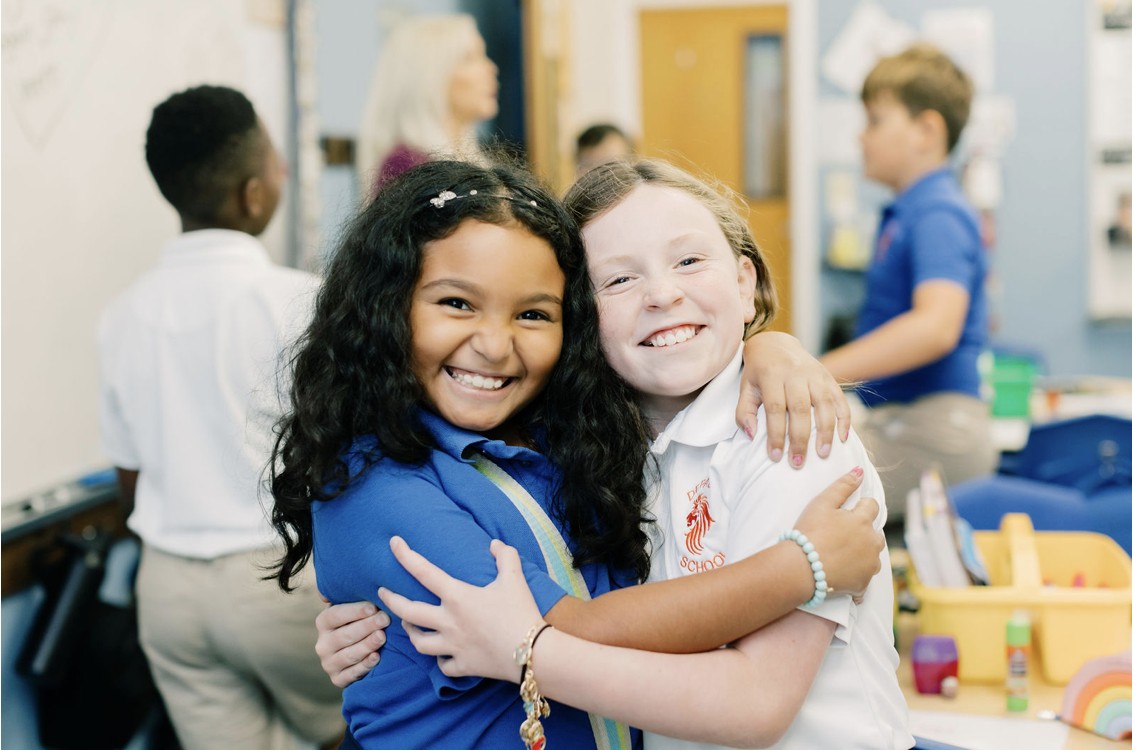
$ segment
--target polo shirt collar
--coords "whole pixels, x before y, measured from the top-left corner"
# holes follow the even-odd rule
[[[500,440],[490,439],[482,435],[456,427],[435,413],[425,409],[420,411],[424,427],[434,436],[439,450],[459,461],[471,463],[473,452],[479,451],[492,458],[507,460],[541,457],[539,453],[529,448],[510,445]],[[544,436],[538,436],[539,446],[544,443]]]
[[[256,237],[240,231],[221,229],[205,229],[183,233],[167,242],[161,253],[160,262],[163,266],[203,264],[204,263],[244,263],[260,265],[268,265],[272,263],[263,245]]]
[[[894,213],[934,192],[947,182],[951,184],[954,180],[952,172],[949,167],[945,166],[930,171],[921,177],[896,196],[893,202],[886,208]]]
[[[735,411],[727,408],[736,404],[739,396],[739,376],[743,363],[743,345],[741,344],[730,363],[705,386],[694,402],[675,416],[653,442],[649,450],[656,455],[663,454],[672,442],[694,447],[706,447],[728,440],[738,431],[735,421]]]

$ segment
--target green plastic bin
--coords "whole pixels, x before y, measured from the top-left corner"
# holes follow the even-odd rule
[[[993,390],[992,415],[999,417],[1028,417],[1030,413],[1030,400],[1038,369],[1033,361],[1020,357],[996,355],[993,360],[990,379]]]

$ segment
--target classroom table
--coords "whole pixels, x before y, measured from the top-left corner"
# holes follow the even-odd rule
[[[1132,749],[1131,739],[1117,742],[1054,720],[1040,720],[1039,713],[1053,712],[1057,716],[1062,707],[1064,688],[1043,683],[1038,663],[1034,659],[1029,665],[1029,706],[1027,712],[1006,711],[1004,687],[1000,684],[961,684],[955,698],[918,693],[914,687],[910,650],[918,629],[917,614],[902,612],[897,616],[896,627],[900,660],[898,678],[913,717],[913,734],[968,748],[1003,749]]]
[[[990,424],[992,443],[998,450],[1008,452],[1020,451],[1025,445],[1033,425],[1040,425],[1055,421],[1094,415],[1111,415],[1129,419],[1132,415],[1132,385],[1130,379],[1095,376],[1075,377],[1041,377],[1032,391],[1029,402],[1030,414],[1020,417],[992,417]]]
[[[989,427],[993,447],[1002,452],[1016,452],[1024,447],[1033,425],[1095,414],[1112,415],[1127,418],[1132,418],[1132,385],[1130,379],[1093,376],[1063,378],[1049,377],[1040,378],[1030,397],[1030,413],[1022,416],[992,416]],[[864,421],[866,407],[852,390],[845,393],[850,407],[852,423],[855,427]]]

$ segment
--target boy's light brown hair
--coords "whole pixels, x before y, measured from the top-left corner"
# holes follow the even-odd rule
[[[936,47],[921,43],[913,46],[895,55],[881,59],[866,77],[861,94],[862,103],[868,104],[882,95],[893,95],[914,117],[926,110],[932,110],[941,115],[945,123],[947,136],[946,153],[952,152],[968,120],[973,92],[972,81],[951,59]]]

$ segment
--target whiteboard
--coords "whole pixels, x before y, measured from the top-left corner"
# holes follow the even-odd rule
[[[5,0],[0,5],[0,135],[0,389],[0,501],[6,504],[110,464],[100,450],[98,427],[98,375],[95,329],[102,308],[156,260],[162,244],[180,231],[176,214],[162,199],[147,170],[143,150],[151,109],[170,94],[200,83],[226,84],[245,91],[259,111],[279,149],[286,152],[284,141],[288,80],[284,0]],[[287,209],[283,205],[263,239],[275,257],[281,259]]]

